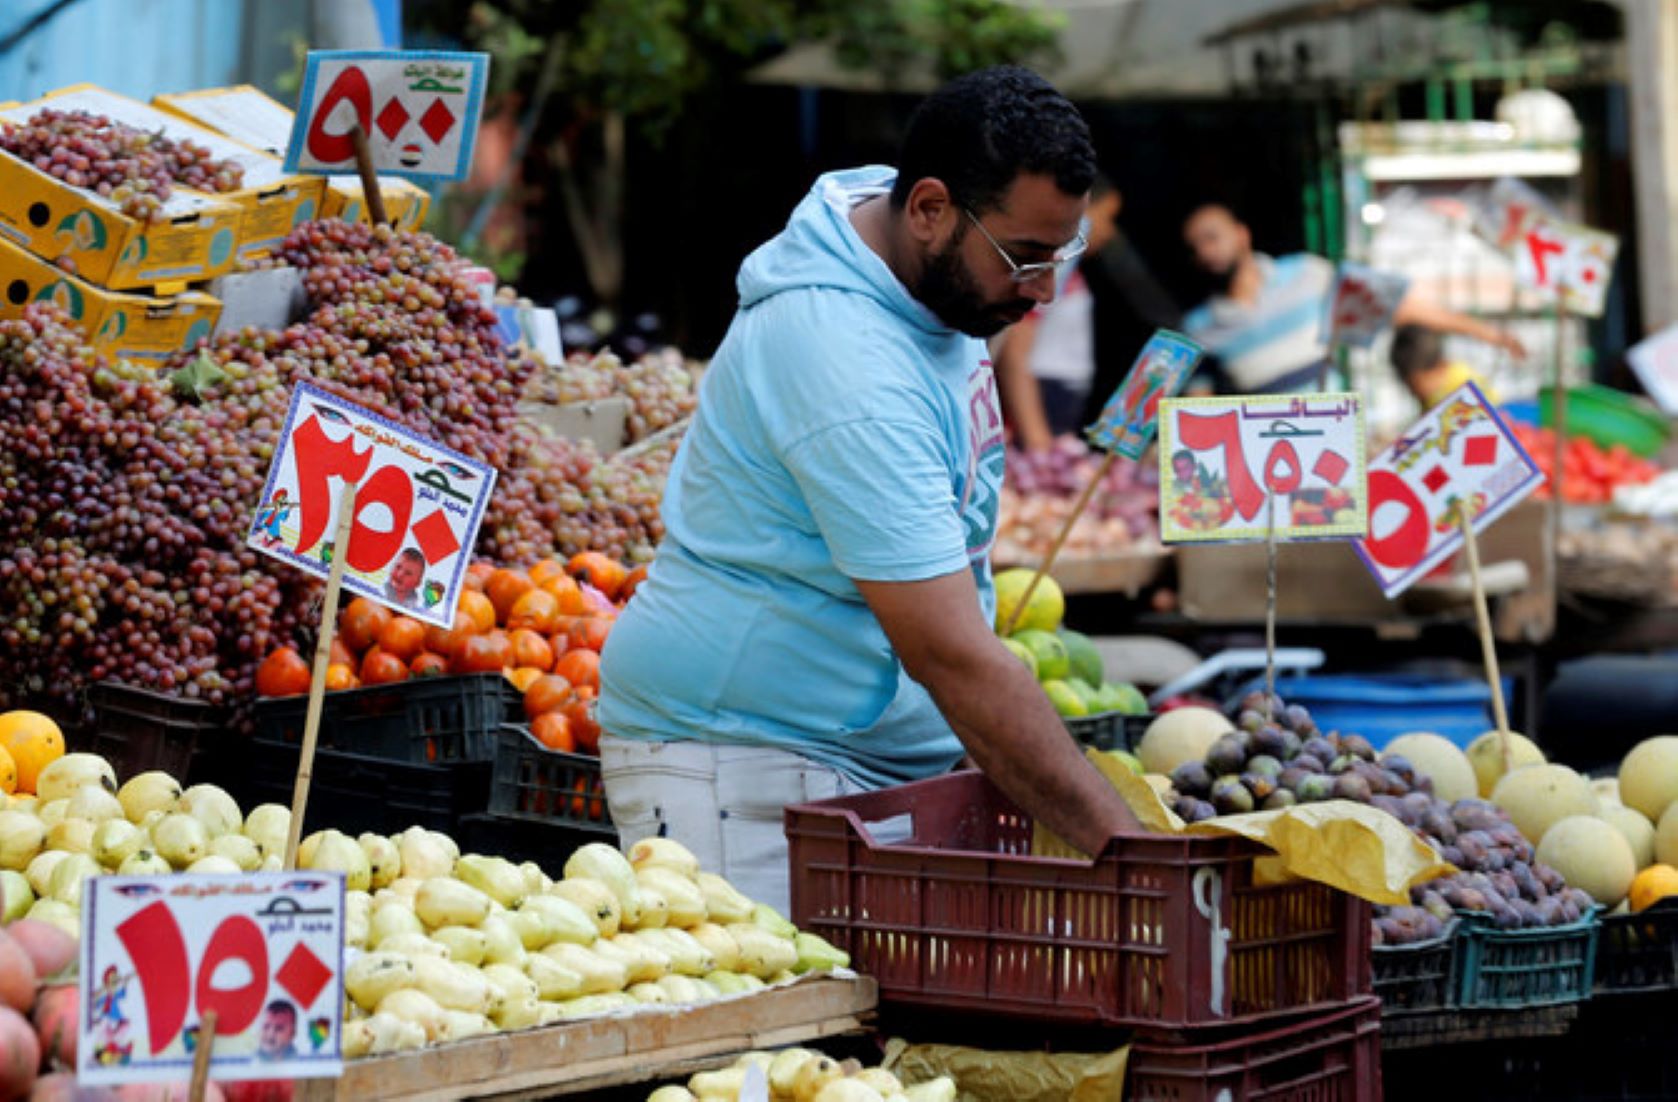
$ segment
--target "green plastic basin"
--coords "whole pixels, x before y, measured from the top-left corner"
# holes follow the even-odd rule
[[[1567,390],[1566,414],[1567,434],[1587,437],[1605,449],[1619,443],[1638,456],[1649,457],[1660,451],[1672,433],[1668,419],[1625,393],[1601,385],[1589,384]],[[1539,398],[1541,423],[1547,427],[1554,427],[1553,388],[1541,389]]]

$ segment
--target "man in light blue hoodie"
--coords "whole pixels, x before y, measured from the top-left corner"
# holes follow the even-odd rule
[[[1074,107],[1038,76],[1010,66],[967,75],[930,96],[911,121],[898,168],[866,167],[820,177],[783,232],[748,257],[739,274],[740,308],[703,381],[699,410],[671,471],[662,508],[667,534],[649,576],[614,628],[602,661],[601,754],[608,804],[624,845],[657,833],[679,840],[748,894],[785,909],[789,881],[781,814],[784,805],[933,777],[956,766],[965,751],[1017,804],[1089,853],[1134,821],[1111,787],[1083,760],[1031,674],[994,638],[990,565],[1005,452],[994,380],[983,341],[1053,297],[1057,274],[1084,250],[1080,228],[1096,166],[1086,126]]]

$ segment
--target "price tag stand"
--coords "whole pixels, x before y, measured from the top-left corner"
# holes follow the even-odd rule
[[[1557,322],[1552,391],[1552,419],[1554,427],[1554,451],[1551,478],[1552,506],[1549,517],[1551,553],[1553,557],[1559,545],[1560,525],[1564,502],[1565,464],[1567,433],[1567,392],[1565,376],[1566,339],[1568,314],[1565,295],[1557,301]]]
[[[1265,642],[1266,646],[1265,705],[1267,719],[1274,722],[1277,591],[1277,548],[1275,514],[1275,494],[1268,495],[1267,524],[1267,581]]]
[[[1494,717],[1505,773],[1513,768],[1510,731],[1495,642],[1482,575],[1477,539],[1469,509],[1460,505],[1458,518],[1463,537],[1465,551],[1470,573],[1477,627],[1482,649],[1483,662],[1492,701]]]
[[[189,1102],[203,1102],[209,1081],[209,1070],[218,1022],[218,1014],[214,1009],[204,1010],[201,1019],[200,1041],[194,1055],[193,1067],[189,1085]]]
[[[342,582],[355,515],[356,483],[346,481],[340,495],[338,520],[333,557],[321,611],[321,621],[313,664],[303,739],[295,785],[284,863],[286,869],[295,869],[310,784],[324,699],[325,683],[336,624]]]
[[[387,224],[387,217],[379,182],[368,143],[366,133],[358,121],[352,128],[350,133],[359,175],[370,220],[373,226]]]

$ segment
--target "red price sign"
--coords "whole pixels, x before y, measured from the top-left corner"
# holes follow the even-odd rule
[[[1329,344],[1363,348],[1368,348],[1391,321],[1409,288],[1409,279],[1403,275],[1378,271],[1350,261],[1340,264],[1328,320]]]
[[[344,880],[337,874],[270,873],[239,876],[95,877],[85,898],[78,1076],[87,1083],[108,1084],[185,1079],[197,1048],[205,1043],[204,1014],[216,1012],[211,1069],[219,1077],[260,1080],[341,1075],[340,1025],[342,1002]]]
[[[1572,313],[1595,317],[1601,316],[1605,308],[1607,292],[1618,247],[1618,237],[1588,227],[1551,218],[1535,211],[1528,211],[1512,245],[1517,280],[1528,286],[1555,294]]]
[[[286,155],[286,172],[336,173],[356,170],[352,131],[358,124],[367,140],[369,154],[377,171],[430,179],[462,179],[469,171],[484,95],[489,59],[487,54],[421,51],[311,51],[308,56],[303,88]]]
[[[1162,403],[1160,415],[1161,531],[1164,542],[1230,542],[1268,539],[1273,518],[1276,539],[1284,541],[1362,536],[1366,530],[1366,493],[1362,409],[1355,394],[1266,397],[1182,399]]]
[[[1388,598],[1398,595],[1462,547],[1461,514],[1467,509],[1477,533],[1542,484],[1543,475],[1490,403],[1471,382],[1429,411],[1371,464],[1369,475],[1369,534],[1355,546]]]
[[[466,563],[496,478],[494,469],[307,384],[296,388],[247,544],[256,549],[325,578],[337,551],[330,539],[337,530],[338,489],[345,481],[357,484],[355,514],[346,553],[344,585],[395,610],[444,627],[451,626]]]

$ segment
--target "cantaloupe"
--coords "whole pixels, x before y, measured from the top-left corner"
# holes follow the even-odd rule
[[[1591,815],[1571,815],[1552,824],[1537,847],[1536,859],[1559,872],[1570,886],[1584,890],[1604,907],[1615,907],[1624,900],[1638,870],[1630,842],[1611,824]]]
[[[1493,730],[1481,734],[1469,744],[1466,753],[1476,775],[1480,798],[1489,798],[1498,780],[1505,774],[1502,742],[1497,731]],[[1542,751],[1529,739],[1519,733],[1509,732],[1509,741],[1513,768],[1545,763],[1546,759]]]
[[[1567,817],[1579,815],[1594,816],[1599,810],[1598,801],[1587,780],[1570,768],[1556,763],[1523,767],[1505,776],[1498,782],[1491,796],[1492,802],[1506,811],[1515,825],[1530,842],[1537,846],[1552,825]]]
[[[1664,735],[1645,740],[1632,748],[1622,761],[1619,776],[1620,799],[1627,806],[1637,809],[1653,822],[1659,822],[1667,808],[1678,800],[1678,736]]]
[[[1170,774],[1177,766],[1186,762],[1203,760],[1217,739],[1235,729],[1229,720],[1219,712],[1211,709],[1191,706],[1171,710],[1160,715],[1149,726],[1137,748],[1137,754],[1148,773]]]
[[[1678,803],[1673,803],[1661,817],[1656,826],[1654,849],[1655,860],[1662,864],[1678,866]]]
[[[1447,802],[1475,798],[1479,792],[1475,769],[1463,751],[1447,739],[1435,733],[1416,732],[1395,737],[1383,750],[1382,756],[1402,756],[1412,764],[1418,773],[1431,778],[1435,796]]]
[[[1654,862],[1655,826],[1640,811],[1620,805],[1603,805],[1598,816],[1621,832],[1631,846],[1638,869],[1645,868]]]

